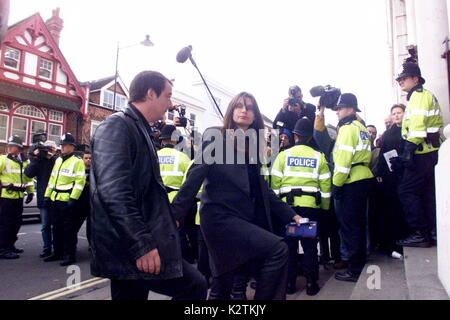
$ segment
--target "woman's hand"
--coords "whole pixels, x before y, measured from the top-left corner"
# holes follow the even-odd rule
[[[295,223],[299,225],[302,218],[300,215],[295,215],[293,218],[293,219],[295,222]]]

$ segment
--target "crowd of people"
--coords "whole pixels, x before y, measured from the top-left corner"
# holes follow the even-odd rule
[[[186,144],[175,125],[164,125],[157,134],[154,127],[173,106],[171,100],[172,82],[156,71],[140,72],[131,83],[129,104],[124,111],[115,113],[99,125],[82,159],[75,153],[75,139],[68,133],[61,139],[61,156],[54,155],[55,145],[48,144],[49,150],[43,158],[36,148],[30,162],[20,157],[21,143],[13,136],[8,143],[8,155],[0,157],[0,167],[2,187],[0,219],[0,258],[15,259],[21,250],[15,247],[24,195],[31,202],[34,185],[31,179],[37,177],[38,206],[41,210],[44,261],[62,260],[61,265],[70,265],[76,261],[76,235],[87,216],[91,255],[91,271],[93,275],[111,279],[111,297],[115,300],[131,299],[146,300],[150,290],[180,300],[202,300],[208,298],[212,300],[246,300],[248,283],[255,289],[255,300],[282,300],[297,291],[297,276],[306,276],[306,294],[315,295],[321,290],[318,284],[320,264],[336,268],[336,280],[356,282],[371,252],[377,251],[400,259],[403,246],[428,247],[436,243],[436,219],[434,173],[440,142],[439,131],[443,125],[438,99],[423,86],[425,81],[417,64],[407,61],[397,79],[401,89],[407,93],[408,105],[394,104],[386,121],[386,131],[379,137],[375,126],[366,124],[360,116],[357,97],[351,93],[342,93],[333,108],[338,118],[337,135],[333,135],[325,125],[324,106],[304,103],[302,92],[298,86],[292,87],[273,125],[279,130],[279,143],[273,136],[270,145],[257,133],[264,130],[264,123],[255,96],[243,91],[232,99],[225,114],[222,126],[206,129],[194,154],[182,152]]]

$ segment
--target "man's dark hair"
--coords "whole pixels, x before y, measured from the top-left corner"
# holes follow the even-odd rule
[[[378,129],[374,126],[376,125],[372,125],[370,124],[365,127],[367,128],[371,127],[374,128],[376,130]]]
[[[91,153],[90,149],[85,149],[83,153],[83,155],[90,154],[91,154]]]
[[[406,106],[403,104],[394,104],[391,108],[390,112],[392,113],[393,109],[398,108],[402,109],[404,111],[406,110]]]
[[[158,98],[164,89],[167,82],[171,83],[165,76],[158,72],[154,71],[143,71],[136,75],[134,79],[132,80],[129,91],[130,97],[129,102],[140,102],[144,101],[147,94],[148,90],[153,89],[157,95]]]

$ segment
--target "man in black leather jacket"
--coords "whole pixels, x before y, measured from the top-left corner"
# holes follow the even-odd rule
[[[172,105],[171,101],[172,83],[160,73],[152,71],[143,71],[136,76],[130,85],[130,102],[123,112],[116,113],[107,118],[97,129],[91,142],[92,162],[90,180],[90,186],[93,208],[92,212],[91,249],[92,256],[91,271],[93,275],[111,279],[111,296],[113,300],[126,299],[147,300],[149,290],[170,296],[175,300],[197,300],[206,299],[207,286],[205,278],[192,266],[182,260],[179,237],[176,224],[171,212],[167,195],[160,176],[158,160],[154,144],[151,137],[151,129],[148,123],[162,119],[165,113]]]

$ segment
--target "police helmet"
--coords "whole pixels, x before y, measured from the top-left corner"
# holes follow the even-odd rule
[[[16,146],[20,148],[23,148],[23,142],[21,138],[17,135],[12,135],[14,136],[9,137],[7,145],[10,146]]]
[[[71,133],[66,133],[62,135],[60,139],[60,145],[72,145],[76,147],[76,143],[75,139]]]
[[[295,129],[294,127],[293,133],[298,135],[302,137],[312,137],[313,135],[313,127],[312,123],[308,118],[304,117],[305,118],[300,119],[296,122]]]

